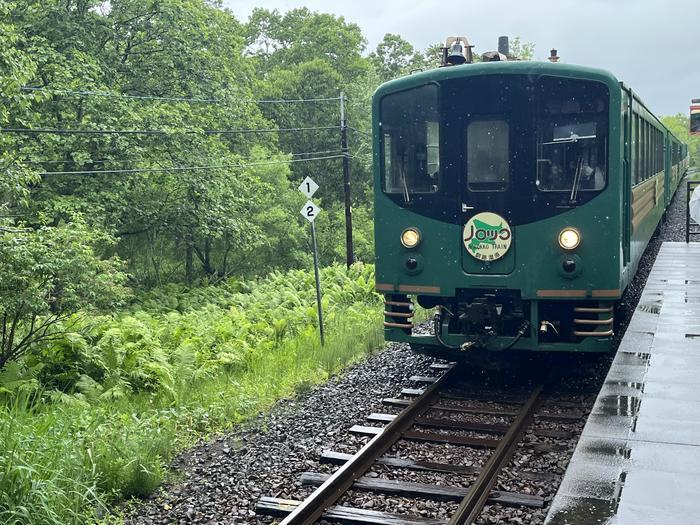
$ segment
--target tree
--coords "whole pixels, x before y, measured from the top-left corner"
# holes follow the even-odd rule
[[[277,10],[255,9],[246,25],[248,50],[258,74],[258,89],[264,98],[302,99],[335,98],[371,73],[372,67],[362,53],[365,47],[365,40],[358,26],[346,22],[344,18],[300,8],[281,14]],[[316,156],[338,156],[340,147],[339,126],[339,100],[283,105],[267,105],[263,107],[264,115],[283,128],[335,127],[337,129],[316,129],[280,135],[280,147],[288,153],[311,152],[325,152]],[[292,179],[299,182],[309,175],[320,183],[319,197],[334,202],[343,201],[342,166],[339,158],[327,160],[295,163],[292,167]],[[364,185],[369,179],[369,172],[358,171],[353,173],[354,184]],[[351,113],[351,125],[357,126],[356,114]]]
[[[661,117],[662,121],[677,138],[688,145],[691,166],[696,166],[700,165],[700,136],[691,136],[689,132],[689,116],[680,113],[676,115]]]
[[[383,82],[408,74],[411,70],[425,68],[428,64],[427,58],[414,48],[413,45],[398,35],[394,34],[386,34],[373,53],[370,53],[369,58]]]
[[[523,43],[520,36],[517,36],[510,41],[510,54],[520,60],[528,61],[533,59],[534,55],[535,47],[535,43],[527,42]]]
[[[268,188],[247,177],[243,164],[279,159],[276,138],[260,148],[261,136],[253,133],[207,133],[203,130],[265,129],[274,127],[250,101],[258,97],[253,88],[255,74],[251,61],[242,57],[245,41],[242,27],[231,14],[203,0],[113,0],[108,11],[96,9],[102,2],[48,0],[38,9],[13,11],[12,18],[26,38],[20,47],[35,59],[35,71],[23,83],[50,91],[34,98],[30,119],[13,118],[10,127],[133,130],[164,130],[165,134],[62,135],[40,134],[17,149],[22,158],[39,163],[47,171],[98,171],[81,175],[47,175],[32,191],[32,213],[35,218],[57,226],[80,214],[91,228],[117,236],[116,251],[127,258],[138,283],[148,285],[183,276],[191,283],[196,274],[224,275],[229,254],[262,234],[245,212]],[[109,92],[116,96],[71,96],[62,90]],[[164,170],[152,172],[108,173],[120,169]],[[216,103],[161,100],[170,97],[212,101]],[[209,169],[184,170],[188,166],[213,166]]]
[[[120,271],[119,261],[112,259],[104,260],[96,256],[96,250],[109,239],[100,236],[78,221],[59,227],[28,228],[0,234],[0,326],[2,336],[0,347],[0,368],[10,361],[18,359],[38,344],[63,335],[67,327],[62,325],[78,312],[86,312],[93,308],[108,308],[116,305],[126,292],[122,285],[126,276]]]

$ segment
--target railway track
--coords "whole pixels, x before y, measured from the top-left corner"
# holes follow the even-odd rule
[[[577,422],[582,415],[572,411],[537,413],[543,401],[543,385],[535,386],[526,397],[496,400],[511,407],[509,409],[482,403],[495,401],[486,395],[452,396],[444,392],[452,376],[456,375],[456,364],[433,364],[434,376],[415,376],[411,378],[414,382],[425,384],[426,388],[408,388],[401,391],[403,398],[386,398],[382,404],[402,410],[397,414],[373,413],[366,419],[386,426],[355,425],[349,431],[354,434],[369,437],[369,441],[354,455],[327,450],[321,454],[321,463],[340,465],[334,473],[305,472],[300,475],[302,484],[317,487],[311,495],[302,501],[262,496],[256,508],[257,514],[283,518],[282,525],[310,524],[319,520],[349,524],[431,525],[440,523],[452,525],[475,523],[485,505],[497,505],[542,508],[546,501],[537,495],[495,489],[499,475],[511,460],[523,437],[535,418]],[[458,503],[449,520],[436,519],[349,506],[341,501],[349,491],[368,491],[400,497],[419,498]],[[482,450],[488,457],[481,467],[431,461],[416,461],[386,454],[400,441],[431,443],[440,446],[463,446]],[[413,482],[368,476],[369,469],[379,465],[399,470],[429,472],[476,477],[468,487]],[[538,427],[533,433],[544,438],[569,438],[566,432]],[[544,442],[528,445],[538,452],[550,451],[556,444]],[[479,422],[480,417],[497,417],[509,423]],[[570,409],[564,402],[558,408]]]

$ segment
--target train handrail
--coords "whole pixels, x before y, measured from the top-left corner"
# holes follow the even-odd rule
[[[686,186],[687,190],[686,195],[686,223],[685,242],[689,243],[691,234],[696,234],[700,235],[700,224],[691,219],[690,214],[690,209],[689,205],[690,199],[695,188],[700,187],[700,179],[695,180],[686,180]]]

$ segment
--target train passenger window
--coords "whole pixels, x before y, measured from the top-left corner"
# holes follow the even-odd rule
[[[640,166],[640,119],[638,114],[634,114],[634,163],[633,184],[637,184],[641,181]]]
[[[438,87],[433,84],[385,96],[381,103],[381,119],[383,160],[382,165],[383,188],[386,193],[403,195],[404,201],[409,203],[413,194],[428,194],[437,192],[440,185],[440,137],[438,105]]]
[[[471,122],[467,129],[467,180],[469,189],[473,191],[504,191],[508,186],[510,167],[509,144],[509,126],[507,122],[502,120],[484,120]]]

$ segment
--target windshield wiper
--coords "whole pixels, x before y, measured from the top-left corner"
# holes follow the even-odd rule
[[[578,157],[574,179],[571,193],[570,198],[570,203],[575,206],[578,192],[581,181],[581,175],[583,167],[583,157]]]
[[[551,141],[541,143],[541,145],[566,144],[564,143],[575,143],[581,140],[585,140],[596,139],[597,137],[596,135],[580,136],[574,134],[573,136],[562,138],[556,138]]]
[[[400,181],[402,185],[402,189],[403,191],[402,193],[404,198],[405,204],[410,204],[410,196],[407,185],[406,181],[405,172],[402,165],[400,172],[401,173],[401,177]]]

